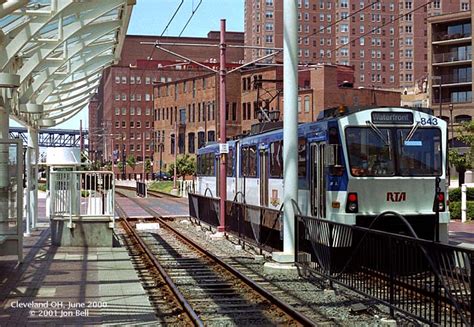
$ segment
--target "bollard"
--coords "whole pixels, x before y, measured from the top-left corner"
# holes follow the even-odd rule
[[[466,197],[467,190],[467,186],[466,184],[462,184],[461,191],[461,215],[462,223],[465,223],[467,219],[467,195]]]

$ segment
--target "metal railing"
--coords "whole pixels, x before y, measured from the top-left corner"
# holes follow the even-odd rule
[[[436,63],[456,62],[459,61],[467,61],[472,60],[472,53],[471,53],[467,51],[466,53],[450,53],[452,52],[444,53],[437,53],[433,55],[433,62]]]
[[[355,291],[378,300],[391,308],[391,312],[398,310],[424,322],[445,325],[472,325],[474,321],[474,304],[471,297],[473,293],[472,285],[472,270],[474,266],[474,251],[462,248],[411,237],[337,223],[311,217],[296,215],[296,261],[305,273],[316,273]]]
[[[277,250],[281,251],[283,248],[281,215],[281,211],[273,209],[251,205],[235,201],[226,201],[226,231],[238,237],[240,241],[250,243],[262,250],[272,251]],[[213,227],[219,226],[219,198],[210,197],[189,193],[188,196],[189,200],[190,216]]]
[[[437,33],[433,35],[434,42],[435,41],[442,41],[458,39],[466,38],[471,37],[471,33],[470,32],[462,33],[449,34],[445,32],[443,33]]]
[[[71,226],[73,218],[87,217],[91,218],[115,220],[114,199],[114,177],[112,172],[96,171],[52,171],[50,174],[50,194],[49,215],[50,219],[61,218],[68,218]]]

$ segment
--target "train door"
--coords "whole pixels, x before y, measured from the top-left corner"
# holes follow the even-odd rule
[[[310,143],[310,188],[311,210],[311,214],[316,217],[320,218],[324,218],[326,216],[325,211],[325,205],[326,193],[325,189],[324,166],[324,153],[325,145],[322,143]]]
[[[263,206],[268,207],[268,152],[268,148],[264,147],[262,147],[259,151],[260,163],[259,167],[260,175],[260,206]]]

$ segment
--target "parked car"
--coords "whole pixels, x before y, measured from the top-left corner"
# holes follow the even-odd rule
[[[154,179],[157,180],[170,180],[172,179],[170,175],[168,173],[164,172],[157,172],[159,173],[155,173]]]

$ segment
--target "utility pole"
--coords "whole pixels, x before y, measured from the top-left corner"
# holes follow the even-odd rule
[[[220,205],[219,216],[220,226],[218,226],[218,232],[225,232],[225,214],[226,188],[226,153],[225,148],[227,151],[226,142],[226,46],[225,41],[226,23],[225,19],[221,19],[220,24],[220,69],[219,73],[220,81],[220,131],[219,135],[220,141],[220,170],[219,189]]]

